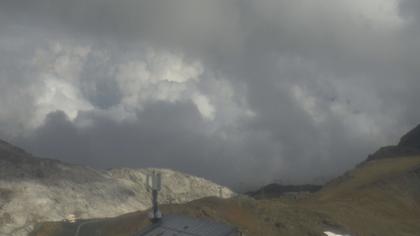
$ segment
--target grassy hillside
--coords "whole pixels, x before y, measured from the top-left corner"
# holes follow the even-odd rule
[[[394,159],[385,159],[368,162],[348,173],[343,177],[337,179],[328,185],[320,192],[313,196],[312,202],[317,204],[314,208],[318,209],[327,214],[360,235],[419,235],[420,229],[420,157],[403,157]]]
[[[415,172],[420,169],[420,156],[414,157],[403,157],[392,159],[385,159],[369,161],[340,177],[335,179],[325,186],[316,196],[321,200],[328,200],[348,198],[354,197],[357,195],[366,194],[366,190],[370,191],[372,187],[380,187],[380,185],[389,185],[396,181],[405,181],[398,178],[400,178],[412,174],[412,177],[416,179]],[[415,188],[409,188],[407,189],[400,189],[397,191],[415,190]],[[389,192],[396,189],[383,188]],[[401,194],[395,194],[398,196]]]

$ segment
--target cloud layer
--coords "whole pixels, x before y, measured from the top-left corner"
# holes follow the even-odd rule
[[[294,1],[252,0],[163,0],[145,1],[129,0],[53,1],[49,0],[25,1],[7,0],[0,2],[0,137],[18,143],[38,155],[104,168],[120,166],[137,167],[157,166],[177,169],[202,176],[237,188],[276,181],[288,183],[316,182],[338,174],[356,164],[380,146],[396,142],[401,134],[420,122],[420,113],[417,109],[420,67],[419,20],[420,8],[415,0],[380,0],[364,1],[330,0],[324,1],[302,0]]]

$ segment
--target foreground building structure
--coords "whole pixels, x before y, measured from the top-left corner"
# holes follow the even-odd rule
[[[162,216],[158,206],[158,193],[161,188],[161,174],[154,172],[146,177],[146,188],[152,192],[152,210],[150,213],[150,219],[152,224],[144,230],[134,235],[135,236],[242,236],[238,229],[232,226],[225,224],[208,220],[193,218],[181,215],[174,215]]]
[[[220,223],[207,220],[199,219],[178,215],[172,215],[163,217],[160,221],[156,223],[151,225],[143,231],[134,236],[240,236],[242,235],[235,227]]]

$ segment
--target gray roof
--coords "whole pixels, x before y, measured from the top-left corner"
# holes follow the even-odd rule
[[[170,215],[171,216],[166,216],[158,223],[153,225],[147,229],[143,232],[136,235],[137,236],[234,236],[239,235],[237,229],[231,226],[224,224],[206,220],[196,219],[184,216]]]

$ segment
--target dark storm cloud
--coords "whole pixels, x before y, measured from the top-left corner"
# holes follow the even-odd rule
[[[402,0],[400,6],[401,11],[400,11],[402,16],[407,17],[411,17],[418,18],[420,13],[420,4],[418,1],[412,0]]]
[[[138,111],[138,120],[134,122],[117,123],[102,116],[89,112],[81,113],[77,119],[95,120],[94,125],[87,127],[78,127],[62,112],[55,112],[48,115],[43,125],[23,141],[24,145],[40,155],[71,162],[105,168],[114,167],[128,167],[137,168],[147,166],[171,168],[202,176],[211,176],[214,180],[231,185],[238,185],[237,176],[243,176],[256,171],[264,171],[266,165],[265,160],[257,160],[256,155],[271,155],[268,145],[260,141],[258,137],[248,137],[254,141],[258,141],[251,147],[246,147],[251,140],[237,142],[230,140],[224,142],[220,137],[206,133],[203,129],[207,124],[203,121],[194,105],[190,103],[183,103],[171,104],[163,102],[158,103],[148,104],[142,112]],[[258,178],[267,178],[271,177],[261,173]],[[238,162],[247,161],[238,168]]]
[[[98,107],[102,109],[106,109],[119,103],[121,99],[121,93],[115,80],[114,81],[115,72],[115,68],[111,65],[105,61],[101,59],[100,55],[95,55],[89,54],[89,55],[81,73],[81,82],[82,94],[86,97],[91,101],[93,105]]]
[[[6,1],[0,2],[0,50],[0,85],[3,111],[0,115],[0,124],[12,127],[0,129],[0,133],[23,144],[37,154],[100,167],[127,166],[135,167],[154,166],[175,168],[235,186],[242,182],[262,183],[280,179],[286,182],[311,182],[318,178],[336,175],[358,163],[380,146],[395,142],[401,134],[419,122],[420,114],[417,108],[420,70],[418,64],[420,52],[418,24],[420,9],[415,0],[333,1],[301,0],[297,1],[183,0],[172,1],[166,0],[145,1],[125,0],[56,1],[50,0],[28,1]],[[23,95],[16,101],[23,109],[17,109],[9,98],[18,92]],[[154,81],[165,76],[172,77],[160,82]],[[52,97],[59,89],[64,91]],[[255,173],[264,173],[255,178]]]

